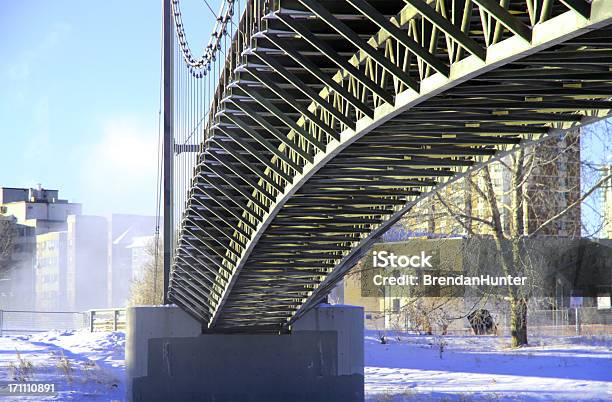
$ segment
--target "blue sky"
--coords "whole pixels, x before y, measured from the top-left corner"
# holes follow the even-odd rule
[[[161,14],[161,0],[97,1],[25,0],[3,4],[0,18],[0,186],[27,187],[40,183],[46,188],[58,188],[63,198],[84,204],[84,212],[90,214],[107,214],[112,212],[155,214],[155,196]],[[186,32],[194,55],[208,42],[213,22],[212,15],[203,0],[180,0]],[[601,163],[610,153],[610,149],[596,144],[583,150],[583,156]],[[213,9],[218,10],[219,0],[208,0]],[[599,206],[597,196],[589,201],[595,209]],[[587,220],[593,219],[585,212]]]
[[[161,0],[104,1],[28,0],[3,4],[0,18],[0,186],[25,187],[41,183],[43,187],[60,189],[60,197],[84,204],[84,212],[90,214],[106,214],[112,212],[155,214],[155,200],[157,121],[159,94],[159,75]],[[211,26],[211,14],[202,1],[184,0],[182,6],[189,39],[197,53],[200,43],[207,41]],[[212,0],[215,12],[219,2]]]

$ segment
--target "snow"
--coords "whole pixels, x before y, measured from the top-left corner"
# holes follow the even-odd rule
[[[367,331],[365,341],[365,382],[366,402],[431,401],[607,401],[612,400],[612,344],[610,338],[582,337],[555,338],[551,337],[531,338],[532,346],[518,349],[508,349],[509,338],[486,336],[446,336],[442,337],[399,334],[399,338],[388,336],[388,344],[381,344],[375,332]],[[0,381],[12,380],[13,372],[8,368],[11,363],[17,364],[17,350],[23,359],[33,363],[32,381],[52,381],[58,384],[59,394],[53,397],[24,397],[0,400],[35,401],[122,401],[125,393],[124,333],[118,332],[54,331],[37,334],[0,337]],[[69,376],[58,366],[62,357],[69,361],[71,370]]]
[[[365,342],[365,388],[367,401],[578,401],[612,401],[612,352],[610,339],[586,337],[542,337],[530,339],[533,346],[516,349],[509,349],[510,338],[504,337],[480,336],[447,336],[441,337],[400,334],[399,340],[395,337],[388,337],[388,344],[381,344],[375,332],[367,332]]]
[[[14,371],[9,368],[9,364],[18,364],[17,351],[23,359],[32,363],[33,371],[28,381],[54,382],[59,392],[56,396],[5,397],[0,400],[23,401],[82,401],[118,401],[124,399],[124,380],[125,372],[124,353],[125,335],[120,332],[56,331],[35,334],[0,337],[0,381],[14,381]],[[62,358],[70,364],[61,365]]]

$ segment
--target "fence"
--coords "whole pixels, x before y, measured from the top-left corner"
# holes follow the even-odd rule
[[[581,307],[579,308],[568,308],[556,310],[528,310],[527,323],[528,332],[530,335],[545,336],[599,335],[612,335],[612,310],[608,309],[599,309],[596,307]],[[497,319],[499,323],[499,328],[504,331],[499,334],[510,335],[510,317],[508,311],[497,315]]]
[[[40,311],[18,310],[0,310],[0,335],[41,332],[52,330],[70,330],[87,328],[88,320],[88,314],[83,312],[57,311]]]
[[[528,310],[527,319],[527,325],[528,335],[545,336],[564,336],[575,335],[573,327],[570,326],[570,313],[569,309],[560,309],[556,310]],[[510,313],[505,311],[492,314],[493,318],[497,325],[497,331],[499,335],[510,335],[510,321],[511,323]]]
[[[569,308],[554,310],[529,310],[527,317],[528,335],[533,336],[562,336],[585,335],[612,335],[612,309],[599,309],[595,307],[582,307],[580,308]],[[411,322],[408,315],[404,312],[382,311],[365,311],[365,325],[367,329],[378,330],[390,330],[416,332],[423,329]],[[445,333],[451,335],[471,335],[473,332],[466,317],[452,321],[443,329],[433,321],[430,329],[435,333]],[[510,314],[506,311],[490,311],[498,336],[510,335]]]
[[[89,311],[89,330],[92,332],[119,331],[125,331],[126,327],[126,316],[125,309],[98,309]]]
[[[14,334],[23,334],[56,330],[76,330],[87,329],[92,332],[111,331],[125,331],[126,325],[126,318],[125,309],[97,309],[84,312],[58,311],[9,310],[0,310],[0,336]]]

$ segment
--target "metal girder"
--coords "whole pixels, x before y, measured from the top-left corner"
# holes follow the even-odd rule
[[[207,260],[202,262],[202,266],[208,271],[216,277],[220,275],[223,270],[227,273],[230,273],[230,271],[212,257],[205,252],[200,252],[201,250],[197,247],[193,247],[194,251],[196,252]],[[195,255],[190,252],[188,248],[179,246],[179,251],[184,253],[193,257]],[[210,265],[211,263],[219,269],[213,269]]]
[[[441,74],[448,76],[450,72],[450,68],[436,58],[436,56],[423,47],[413,39],[405,32],[395,25],[381,14],[365,0],[346,0],[357,9],[365,16],[381,28],[388,32],[393,38],[407,47],[410,51],[423,60]]]
[[[261,53],[254,53],[264,62],[276,70],[276,72],[288,81],[297,89],[301,91],[313,101],[348,127],[355,127],[355,124],[350,119],[335,108],[326,100],[312,90],[303,82],[300,79],[285,68],[271,56]]]
[[[296,50],[291,45],[288,41],[282,39],[275,35],[266,33],[266,38],[268,39],[300,65],[307,71],[313,75],[329,88],[333,92],[337,93],[359,111],[370,118],[374,118],[374,111],[353,95],[332,78],[321,71],[314,62],[303,56]],[[345,124],[349,127],[354,130],[356,126],[354,122],[345,117]]]
[[[296,121],[294,121],[268,100],[254,89],[246,85],[240,83],[236,86],[246,93],[252,98],[273,114],[273,115],[284,123],[296,133],[306,140],[309,143],[317,148],[321,151],[325,152],[325,145],[320,140],[316,139],[302,127],[300,127]],[[308,161],[312,163],[312,160]]]
[[[300,165],[276,147],[264,137],[257,132],[241,119],[233,114],[228,113],[223,115],[235,124],[254,139],[261,145],[268,150],[294,170],[299,173],[301,169]],[[290,149],[295,151],[297,149],[295,144],[287,145],[290,141],[267,123],[265,123],[267,127],[271,127],[273,132],[277,134],[280,138],[284,138],[284,142],[288,147]],[[230,130],[223,130],[225,134],[231,138],[236,138],[230,132]],[[256,113],[250,108],[242,105],[241,109],[244,110],[245,108],[249,111]],[[255,118],[259,121],[263,121],[259,116]],[[299,151],[303,153],[303,150]]]
[[[256,150],[245,141],[236,142],[236,139],[240,137],[234,137],[230,129],[217,128],[224,134],[232,139],[240,146],[248,152],[252,157],[256,159],[286,182],[291,182],[291,176],[283,171],[276,165],[268,159],[262,156],[261,153]],[[218,138],[212,138],[210,139],[236,157],[240,153],[223,142],[225,141]],[[244,163],[242,159],[240,163]]]
[[[369,56],[373,60],[406,85],[416,91],[419,91],[419,85],[417,81],[409,76],[409,74],[393,63],[377,50],[362,39],[344,23],[337,18],[316,0],[297,0],[307,7],[332,28],[338,32],[361,51]]]
[[[264,211],[268,209],[268,205],[265,204],[253,195],[246,187],[242,186],[233,179],[230,175],[223,172],[212,164],[205,164],[205,169],[209,170],[213,175],[219,178],[230,186],[231,188],[256,205]],[[198,177],[205,177],[203,173],[199,173]],[[244,180],[244,176],[240,179]]]
[[[180,289],[180,284],[176,284],[174,280],[170,280],[170,286],[176,286],[177,289],[172,288],[172,302],[180,307],[189,314],[194,317],[199,321],[204,322],[210,318],[210,314],[204,314],[201,310],[201,308],[196,308],[193,306],[199,306],[199,304],[191,299],[183,295],[184,291]]]
[[[248,70],[251,75],[253,76],[289,105],[294,108],[326,134],[336,140],[340,140],[340,135],[329,125],[323,121],[306,107],[300,104],[290,93],[279,86],[270,78],[264,73]],[[320,142],[318,148],[324,152],[324,145]]]
[[[250,235],[237,225],[230,221],[221,213],[217,211],[213,208],[195,198],[193,200],[194,203],[198,204],[198,208],[204,209],[210,212],[225,224],[233,228],[244,236],[249,237]],[[223,210],[228,213],[233,217],[239,222],[246,226],[248,226],[251,230],[255,230],[256,228],[242,217],[238,216],[232,211],[222,206]]]
[[[198,241],[204,245],[210,250],[215,250],[214,246],[212,246],[204,240],[204,236],[207,236],[214,242],[218,244],[222,249],[229,249],[229,244],[222,242],[219,237],[210,235],[211,229],[216,229],[212,227],[207,227],[201,223],[198,219],[194,219],[194,218],[191,214],[184,216],[183,220],[182,225],[186,233],[193,235]],[[199,232],[205,235],[203,236],[199,236]],[[225,232],[221,232],[222,235]]]
[[[234,241],[238,243],[243,243],[240,245],[244,246],[244,243],[234,237],[232,233],[227,231],[221,224],[215,223],[212,219],[205,216],[199,213],[194,210],[190,210],[190,214],[186,220],[190,221],[193,225],[201,230],[205,233],[209,235],[217,241],[215,235],[219,234],[226,238],[231,242]],[[227,247],[227,244],[219,243],[223,246]],[[233,228],[229,228],[227,229],[233,230]]]
[[[590,3],[583,0],[560,0],[561,2],[571,9],[575,11],[581,15],[585,18],[589,18],[590,14]]]
[[[240,197],[232,196],[232,194],[226,191],[226,188],[220,182],[213,180],[205,175],[199,175],[196,179],[201,180],[209,185],[216,190],[222,193],[227,198],[231,199],[235,199],[235,204],[239,205],[242,208],[248,213],[254,216],[259,217],[263,215],[257,211],[249,202],[243,202],[243,199],[240,199]]]
[[[288,0],[280,0],[262,5],[265,9],[244,16],[247,29],[229,51],[207,122],[208,137],[200,150],[179,233],[169,297],[213,331],[241,332],[278,331],[285,329],[323,298],[384,230],[394,224],[412,205],[501,154],[610,113],[612,94],[612,13],[605,0],[545,0],[538,11],[526,1],[475,0],[467,3],[436,0],[395,0],[384,5],[398,14],[382,13],[367,0],[326,3],[309,0],[291,0],[290,7],[283,6]],[[264,20],[248,20],[255,15],[265,15]]]
[[[275,189],[279,193],[283,191],[283,188],[271,177],[266,174],[260,169],[253,162],[249,162],[241,153],[234,149],[230,147],[222,141],[218,141],[217,139],[213,139],[214,143],[218,145],[222,149],[229,155],[235,159],[243,166],[254,174],[262,180],[268,185]],[[288,177],[281,176],[284,179],[288,181]],[[280,176],[280,171],[274,171]]]
[[[264,128],[275,138],[306,161],[312,162],[312,156],[295,142],[295,140],[290,138],[285,134],[281,132],[272,124],[259,113],[245,102],[239,102],[231,98],[229,100],[234,104],[248,116],[259,124],[259,126]],[[258,133],[245,122],[233,114],[229,113],[226,116],[244,129],[249,131],[252,137],[256,139],[261,143],[267,143],[271,150],[273,147],[262,135]],[[293,164],[297,167],[299,165]],[[288,160],[284,160],[288,163]]]
[[[274,202],[276,194],[268,190],[258,183],[248,177],[251,175],[249,175],[239,169],[239,167],[228,162],[227,159],[222,156],[211,150],[208,150],[208,154],[221,165],[228,169],[231,173],[242,180],[252,188],[257,190],[264,197],[270,202]]]
[[[176,259],[181,261],[190,268],[193,270],[180,270],[187,276],[197,283],[201,287],[207,290],[209,294],[204,296],[210,296],[214,293],[221,297],[220,291],[214,289],[214,280],[211,279],[203,275],[198,276],[194,275],[194,271],[200,273],[203,271],[197,266],[200,264],[192,264],[189,259],[182,256],[181,253],[177,253]],[[207,278],[209,283],[208,283],[200,278]]]
[[[174,281],[182,281],[190,285],[185,287],[185,289],[190,296],[195,298],[199,300],[204,307],[210,312],[210,303],[207,301],[212,299],[211,297],[212,291],[211,293],[207,293],[202,290],[203,286],[200,282],[193,279],[194,277],[192,273],[187,274],[187,271],[181,269],[174,273]],[[178,255],[176,259],[181,259]],[[189,267],[189,264],[185,265]],[[186,260],[181,260],[184,262]]]
[[[512,32],[527,41],[531,41],[532,34],[530,28],[515,17],[511,15],[507,9],[502,7],[499,3],[493,0],[471,0],[473,1],[492,15],[497,20]]]
[[[393,96],[353,65],[343,58],[329,45],[316,37],[313,33],[308,30],[306,26],[290,17],[280,14],[276,14],[278,18],[317,49],[324,55],[343,69],[349,74],[387,103],[392,105],[394,102]]]
[[[219,269],[216,271],[210,271],[218,276],[223,270],[227,274],[231,274],[231,271],[220,262],[218,261],[204,250],[207,249],[217,253],[215,248],[212,247],[203,240],[193,233],[190,229],[186,227],[185,231],[190,234],[197,238],[200,243],[206,247],[201,247],[193,246],[194,250],[205,258],[216,267]],[[220,258],[227,260],[227,256],[219,255]],[[190,244],[189,240],[185,240],[185,235],[182,239],[187,243]],[[206,265],[207,269],[211,270],[211,268]]]
[[[403,0],[416,9],[422,16],[428,20],[439,29],[451,37],[464,48],[469,52],[482,60],[486,60],[486,50],[473,39],[462,31],[460,28],[453,24],[437,12],[425,2],[422,0]]]

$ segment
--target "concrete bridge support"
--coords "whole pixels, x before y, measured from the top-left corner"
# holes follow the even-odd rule
[[[274,402],[279,401],[363,401],[364,395],[363,311],[362,307],[321,305],[306,314],[294,323],[289,334],[194,334],[194,326],[200,324],[186,316],[177,317],[182,311],[173,307],[160,307],[132,308],[128,313],[128,337],[126,347],[128,374],[127,399],[135,402],[172,401]]]

